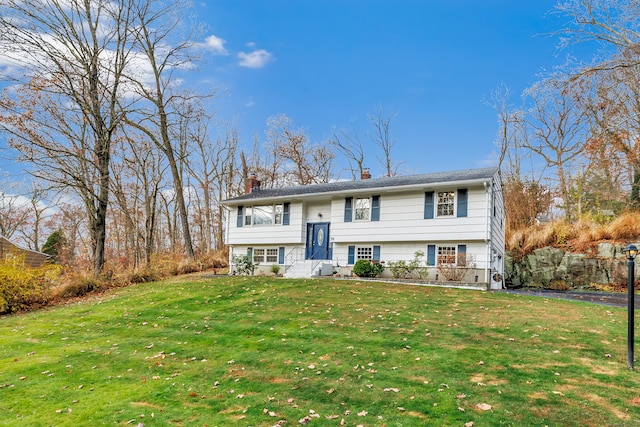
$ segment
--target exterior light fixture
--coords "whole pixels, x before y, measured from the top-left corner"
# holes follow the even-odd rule
[[[638,253],[638,248],[634,245],[630,244],[625,249],[628,261],[628,350],[627,359],[629,368],[634,370],[634,312],[635,294],[634,290],[635,284],[635,259]]]

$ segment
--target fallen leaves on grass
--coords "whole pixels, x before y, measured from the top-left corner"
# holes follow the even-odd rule
[[[478,403],[480,404],[476,404],[475,408],[478,410],[484,411],[488,411],[492,409],[492,406],[488,404],[484,403]]]

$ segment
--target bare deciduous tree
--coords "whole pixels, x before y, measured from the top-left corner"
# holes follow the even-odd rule
[[[127,124],[145,133],[162,152],[166,156],[173,180],[177,207],[180,217],[184,247],[187,256],[191,259],[195,257],[189,224],[189,215],[184,195],[186,190],[181,169],[182,158],[180,153],[182,141],[176,141],[172,136],[171,126],[175,126],[180,114],[185,114],[178,111],[184,103],[184,99],[195,96],[177,92],[174,72],[192,61],[190,50],[193,45],[192,34],[181,35],[180,41],[173,37],[186,17],[187,6],[184,1],[144,1],[137,3],[134,11],[137,21],[137,30],[135,36],[135,46],[141,51],[150,70],[150,76],[132,76],[131,82],[135,91],[141,97],[141,102],[137,103],[135,113],[127,116]]]
[[[365,154],[363,145],[357,132],[350,130],[342,129],[344,130],[334,131],[333,136],[330,138],[329,143],[343,154],[347,160],[349,165],[349,170],[353,179],[358,179],[362,176],[364,169]]]
[[[335,156],[333,152],[321,144],[311,144],[306,133],[303,129],[293,127],[293,121],[283,113],[279,115],[270,117],[267,121],[268,128],[267,133],[269,142],[268,146],[273,149],[275,163],[281,164],[288,162],[283,168],[278,168],[283,183],[303,185],[324,182],[328,182],[332,167],[332,162]]]
[[[495,144],[498,148],[499,153],[498,158],[498,166],[504,171],[513,176],[519,176],[521,172],[522,152],[522,147],[525,143],[527,136],[525,122],[525,111],[521,108],[514,108],[511,104],[511,91],[508,87],[503,85],[492,92],[487,104],[496,111],[498,118],[498,134]]]
[[[566,46],[570,44],[594,41],[598,42],[609,48],[608,53],[613,48],[614,54],[598,59],[595,64],[583,68],[583,72],[610,70],[618,68],[633,67],[640,65],[640,28],[637,24],[640,20],[640,0],[566,0],[559,3],[556,7],[559,12],[571,18],[571,22],[560,31],[562,45]]]
[[[392,137],[391,132],[391,120],[395,117],[395,113],[386,113],[380,106],[374,113],[369,115],[369,119],[373,126],[373,130],[369,135],[373,143],[382,150],[382,157],[377,159],[382,163],[386,176],[396,176],[402,163],[394,160],[392,155],[396,142]]]
[[[36,165],[37,176],[72,188],[84,201],[92,240],[93,270],[96,275],[102,271],[105,257],[106,219],[109,198],[110,160],[112,139],[121,120],[119,101],[123,73],[129,58],[128,34],[131,27],[130,1],[90,1],[70,0],[63,2],[51,0],[8,0],[0,3],[0,50],[26,71],[30,81],[22,83],[22,92],[29,94],[19,102],[15,102],[11,92],[7,90],[1,108],[5,113],[1,125],[12,135],[13,146],[19,150],[23,159]]]
[[[577,84],[554,78],[550,78],[532,86],[527,92],[532,104],[529,113],[528,124],[532,130],[531,137],[526,140],[526,148],[542,158],[548,167],[552,168],[557,179],[560,196],[563,202],[566,215],[570,220],[573,214],[570,187],[571,162],[583,153],[585,130],[584,112],[576,104],[576,98],[580,96],[580,88]]]

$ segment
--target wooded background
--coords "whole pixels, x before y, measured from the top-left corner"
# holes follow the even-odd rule
[[[4,72],[0,104],[0,129],[8,141],[13,159],[23,163],[33,179],[19,183],[6,176],[0,184],[0,234],[37,250],[50,251],[60,263],[100,275],[105,269],[130,270],[149,268],[158,254],[172,254],[192,261],[224,248],[224,223],[227,214],[220,201],[243,193],[244,179],[255,173],[265,187],[311,184],[344,177],[336,162],[347,163],[347,177],[358,180],[366,165],[377,161],[385,176],[404,174],[403,166],[393,155],[397,146],[416,142],[395,140],[392,135],[394,112],[381,107],[369,115],[369,131],[360,133],[352,129],[338,129],[325,141],[310,141],[307,133],[283,113],[266,119],[265,138],[241,142],[236,124],[217,119],[212,101],[217,93],[195,93],[179,84],[181,76],[200,61],[196,44],[201,28],[190,19],[188,1],[117,0],[69,1],[11,0],[0,3],[0,50],[15,63],[15,72]],[[568,23],[556,33],[559,45],[597,41],[601,49],[589,63],[567,60],[521,94],[513,94],[507,85],[495,89],[487,103],[497,113],[496,164],[502,168],[507,214],[507,234],[549,219],[606,223],[621,213],[639,208],[640,161],[637,138],[640,132],[640,0],[562,0],[553,12],[564,14]]]

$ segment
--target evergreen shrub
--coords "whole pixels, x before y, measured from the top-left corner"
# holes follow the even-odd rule
[[[356,262],[353,268],[353,273],[360,277],[376,277],[384,271],[384,266],[379,262],[375,260],[372,261],[364,259],[361,259]]]

